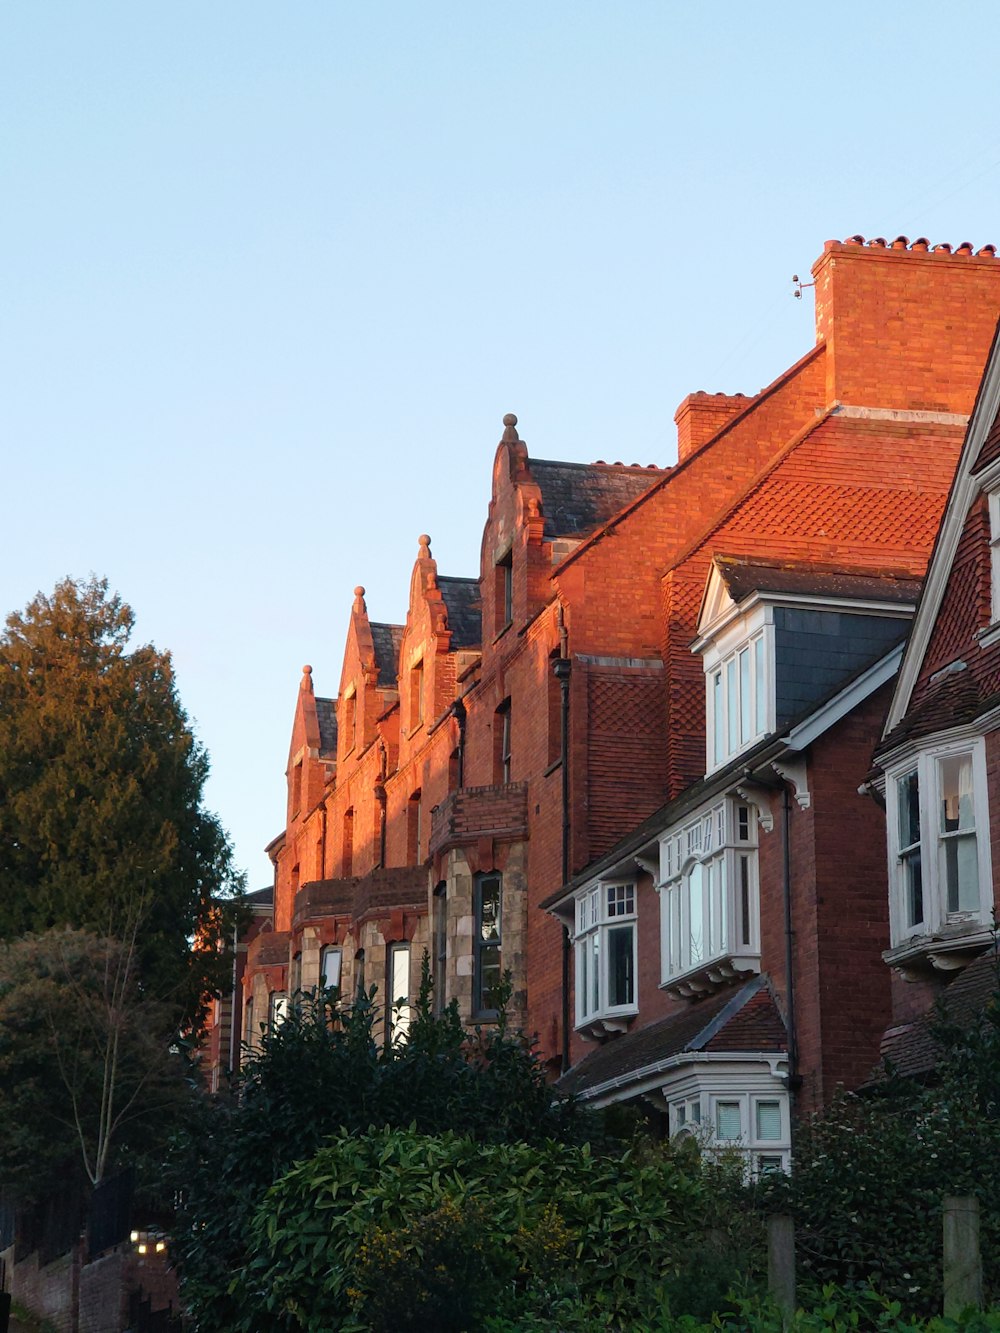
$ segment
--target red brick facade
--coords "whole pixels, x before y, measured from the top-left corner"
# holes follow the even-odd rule
[[[269,994],[317,984],[323,948],[343,949],[342,986],[382,984],[392,944],[411,944],[411,996],[424,948],[437,964],[441,999],[457,998],[466,1020],[484,1010],[474,937],[484,938],[483,899],[500,873],[498,939],[488,939],[513,975],[515,1016],[537,1035],[542,1056],[558,1071],[566,1044],[574,1066],[595,1047],[576,1026],[563,987],[564,928],[557,916],[540,908],[582,882],[658,810],[681,808],[706,775],[706,679],[702,658],[693,652],[706,585],[718,555],[898,583],[924,574],[1000,304],[1000,264],[990,255],[830,241],[816,265],[817,344],[756,397],[694,394],[678,408],[679,462],[671,468],[551,463],[531,458],[510,416],[496,454],[477,580],[439,577],[427,537],[420,537],[405,626],[372,624],[358,588],[335,697],[316,697],[309,667],[300,685],[289,756],[286,830],[272,845],[276,869],[275,925],[252,945],[244,987],[257,1021]],[[875,804],[858,797],[886,702],[886,687],[878,685],[818,734],[803,758],[811,800],[792,799],[789,819],[796,1021],[804,1104],[819,1105],[839,1081],[857,1083],[866,1073],[889,1015],[884,822]],[[759,835],[760,968],[770,979],[767,1003],[787,1016],[780,793],[755,805],[773,826]],[[635,867],[638,930],[636,1031],[691,1007],[662,985],[655,867]]]

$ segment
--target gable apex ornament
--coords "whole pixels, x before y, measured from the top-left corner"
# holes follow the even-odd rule
[[[502,438],[502,443],[513,443],[519,441],[519,436],[516,429],[518,419],[516,415],[512,413],[506,413],[503,418],[504,432]]]

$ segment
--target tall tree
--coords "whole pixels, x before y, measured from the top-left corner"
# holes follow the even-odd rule
[[[225,983],[227,916],[219,904],[239,893],[241,879],[233,870],[230,844],[217,819],[202,807],[202,793],[209,766],[205,752],[195,739],[177,695],[170,656],[150,645],[130,646],[135,616],[104,579],[63,580],[49,597],[40,593],[22,613],[12,614],[0,639],[0,937],[67,926],[91,930],[103,938],[124,938],[139,919],[137,980],[147,993],[176,1003],[183,1020],[196,1020],[204,995]]]

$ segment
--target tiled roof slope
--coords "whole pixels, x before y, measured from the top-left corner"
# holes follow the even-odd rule
[[[320,734],[320,752],[323,757],[336,756],[337,744],[337,724],[334,699],[317,696],[315,700],[317,718]]]
[[[648,490],[665,475],[665,470],[652,467],[569,463],[530,459],[530,474],[541,490],[544,522],[544,537],[548,540],[559,536],[584,537],[606,523],[622,509]]]
[[[403,633],[403,626],[372,622],[370,626],[375,652],[376,660],[379,667],[378,686],[392,688],[397,682],[398,662]]]
[[[725,989],[705,999],[689,1003],[682,1009],[657,1022],[608,1042],[589,1055],[560,1079],[558,1085],[561,1091],[582,1095],[611,1082],[627,1083],[630,1077],[640,1077],[644,1070],[684,1053],[703,1050],[741,1052],[784,1052],[787,1048],[787,1034],[764,978],[755,978],[736,991]]]
[[[986,499],[980,496],[970,509],[963,526],[945,590],[906,715],[878,747],[877,753],[884,753],[905,739],[916,739],[965,722],[969,722],[995,703],[1000,690],[1000,643],[980,648],[976,633],[989,625],[991,619],[989,521]]]
[[[438,575],[437,584],[446,606],[449,628],[451,632],[450,647],[452,651],[480,646],[482,639],[482,620],[480,587],[478,580]]]
[[[967,966],[944,991],[940,1001],[946,1022],[970,1031],[981,1018],[989,1001],[1000,989],[998,977],[998,957],[992,949]],[[890,1030],[883,1039],[881,1054],[883,1063],[890,1063],[897,1072],[904,1075],[917,1076],[931,1072],[941,1058],[942,1050],[934,1035],[934,1029],[938,1020],[937,1015],[931,1010],[912,1023]]]

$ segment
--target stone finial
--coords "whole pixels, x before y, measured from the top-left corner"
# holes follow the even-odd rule
[[[313,693],[313,684],[311,679],[312,671],[312,666],[307,664],[302,667],[302,677],[300,689],[304,692],[309,693]]]
[[[516,414],[510,413],[506,413],[503,418],[504,431],[502,439],[502,442],[514,442],[520,440],[516,430],[517,420]]]
[[[353,609],[356,612],[365,612],[367,608],[364,600],[365,592],[364,586],[359,585],[354,588],[354,595],[355,599]]]
[[[431,558],[430,544],[431,540],[430,536],[426,534],[421,534],[418,538],[419,551],[418,552],[418,559]]]

